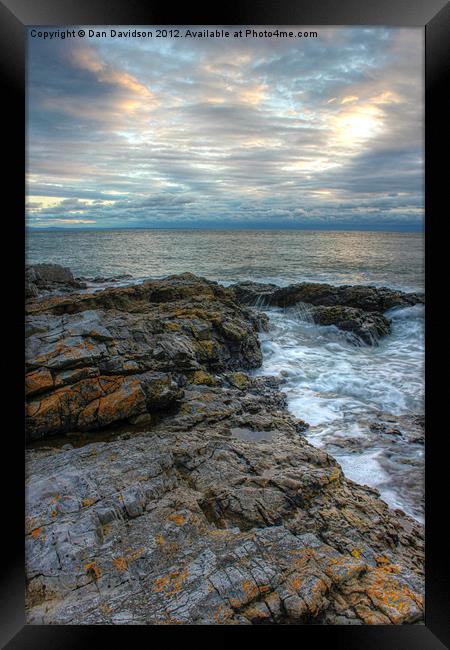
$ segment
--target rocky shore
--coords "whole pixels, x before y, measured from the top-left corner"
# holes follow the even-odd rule
[[[26,316],[27,459],[26,548],[28,623],[47,624],[395,624],[423,622],[423,528],[402,512],[389,509],[374,490],[346,479],[334,458],[310,445],[302,434],[308,424],[290,415],[277,378],[252,376],[248,373],[263,362],[257,333],[268,326],[267,316],[254,305],[303,306],[316,322],[334,325],[350,333],[356,344],[376,344],[379,337],[389,333],[389,321],[382,313],[391,307],[424,301],[422,296],[371,288],[305,284],[284,288],[247,282],[227,288],[189,274],[92,292],[66,268],[44,265],[28,268]]]

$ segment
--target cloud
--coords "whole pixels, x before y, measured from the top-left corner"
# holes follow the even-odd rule
[[[229,39],[95,39],[69,42],[29,40],[27,103],[27,217],[29,226],[88,224],[104,227],[170,224],[294,224],[350,222],[357,224],[420,223],[423,218],[423,46],[421,29],[318,28],[318,40]]]

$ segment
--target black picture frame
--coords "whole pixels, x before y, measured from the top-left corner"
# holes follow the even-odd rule
[[[24,210],[25,30],[30,25],[146,24],[163,25],[374,25],[423,27],[425,31],[426,147],[425,197],[426,305],[426,578],[425,625],[385,626],[302,626],[294,631],[299,645],[328,643],[334,648],[377,650],[437,650],[450,646],[450,573],[448,569],[448,533],[447,432],[444,425],[447,401],[445,323],[438,278],[445,272],[446,246],[442,223],[446,221],[444,193],[448,185],[445,141],[448,107],[446,97],[449,66],[450,6],[442,0],[309,0],[301,2],[282,0],[277,2],[241,0],[208,7],[186,5],[175,10],[169,3],[140,0],[1,0],[0,5],[0,64],[5,112],[3,136],[12,135],[11,146],[3,146],[6,178],[4,194],[10,201],[3,228],[9,223],[12,232],[3,238],[5,249],[11,255],[7,270],[8,298],[5,374],[8,388],[4,411],[12,415],[10,424],[4,427],[4,477],[6,467],[13,471],[4,486],[3,540],[7,547],[3,553],[0,582],[1,608],[0,643],[9,648],[86,648],[98,638],[103,644],[124,641],[134,645],[135,633],[146,634],[147,642],[155,643],[154,630],[115,626],[25,626],[24,594],[25,590],[24,559],[23,374],[20,360],[23,349],[24,261],[25,241]],[[254,626],[216,626],[200,631],[212,633],[224,644],[237,636],[243,642],[254,643]],[[160,642],[170,644],[173,632],[183,632],[183,642],[201,643],[199,629],[168,627],[160,628]],[[269,643],[285,631],[285,626],[262,627]]]

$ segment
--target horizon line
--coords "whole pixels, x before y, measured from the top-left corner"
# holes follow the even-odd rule
[[[189,230],[228,231],[278,231],[285,230],[339,232],[402,232],[423,233],[425,228],[423,224],[414,225],[408,224],[403,227],[396,225],[372,226],[353,226],[349,224],[343,224],[340,226],[330,227],[322,226],[262,226],[151,226],[94,226],[90,227],[50,226],[46,227],[32,226],[26,226],[25,230],[29,232],[44,232],[103,231],[156,230],[177,230],[184,231]]]

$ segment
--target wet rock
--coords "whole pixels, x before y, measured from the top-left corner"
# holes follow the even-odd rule
[[[69,268],[56,264],[47,263],[26,266],[25,277],[26,282],[25,286],[27,299],[34,298],[44,291],[56,291],[60,292],[69,291],[86,288],[86,284],[75,279]]]
[[[346,480],[336,462],[324,452],[313,448],[297,433],[288,413],[260,403],[260,413],[247,414],[238,388],[232,396],[222,389],[236,406],[226,418],[209,410],[197,423],[185,429],[174,415],[171,423],[162,421],[151,430],[127,439],[89,444],[77,449],[29,451],[27,466],[27,537],[26,542],[28,623],[55,624],[111,624],[119,621],[134,624],[210,624],[307,623],[311,622],[382,624],[414,622],[422,618],[422,579],[423,543],[420,525],[400,513],[394,513],[368,489]],[[252,441],[231,434],[234,424],[245,418],[247,429],[261,427],[261,416],[269,418],[272,413],[271,437]],[[214,388],[217,402],[221,389]]]
[[[231,288],[234,292],[238,301],[244,304],[253,305],[260,307],[268,306],[273,304],[273,297],[278,288],[276,284],[265,284],[248,281],[232,285]]]
[[[27,433],[29,438],[34,439],[76,429],[83,430],[97,428],[144,413],[146,405],[146,396],[139,377],[109,377],[101,376],[85,379],[51,392],[28,402],[26,412]]]
[[[235,284],[231,287],[240,301],[247,304],[253,304],[260,299],[267,305],[273,305],[285,307],[301,302],[314,305],[329,306],[338,305],[360,309],[367,311],[385,311],[396,306],[406,306],[424,302],[424,294],[414,293],[406,293],[386,288],[378,288],[370,286],[352,285],[333,286],[328,284],[318,283],[302,283],[281,287],[275,285],[247,282]]]
[[[27,623],[38,624],[256,624],[264,623],[393,624],[420,622],[423,616],[423,527],[400,511],[391,511],[374,490],[346,479],[338,463],[324,451],[312,447],[300,433],[307,425],[289,414],[279,378],[253,377],[246,372],[262,363],[257,331],[262,322],[252,310],[236,303],[236,292],[188,274],[133,286],[83,294],[33,298],[27,305],[27,433],[32,440],[67,432],[50,447],[31,445],[27,452],[26,515]],[[102,428],[97,439],[78,433]]]
[[[378,434],[401,437],[409,443],[413,443],[421,445],[425,444],[425,423],[423,415],[394,415],[379,413],[377,421],[370,424],[370,430]]]
[[[313,308],[312,315],[313,321],[321,325],[333,325],[344,331],[352,333],[358,339],[369,345],[377,343],[380,338],[390,333],[390,322],[384,315],[373,312],[369,312],[359,309],[351,307],[336,306],[328,307],[321,306]]]
[[[423,294],[413,293],[406,293],[385,288],[378,288],[367,286],[335,286],[317,283],[302,283],[279,288],[275,285],[244,282],[231,286],[237,300],[243,304],[261,307],[277,306],[286,308],[296,305],[310,306],[309,314],[316,323],[326,325],[334,325],[343,330],[353,333],[358,339],[370,344],[376,343],[380,337],[384,336],[390,332],[390,322],[382,313],[391,308],[425,303]]]
[[[74,281],[74,277],[69,268],[56,264],[37,264],[28,268],[38,276],[41,281],[50,283],[54,282],[63,283],[69,283]]]
[[[155,411],[172,408],[179,402],[186,377],[195,384],[214,384],[214,373],[241,368],[253,368],[260,365],[262,357],[257,334],[260,321],[251,310],[241,307],[235,302],[233,293],[217,285],[188,274],[125,288],[109,289],[97,293],[43,298],[28,303],[26,354],[27,371],[26,380],[29,401],[27,407],[27,432],[30,439],[68,431],[93,429]]]

